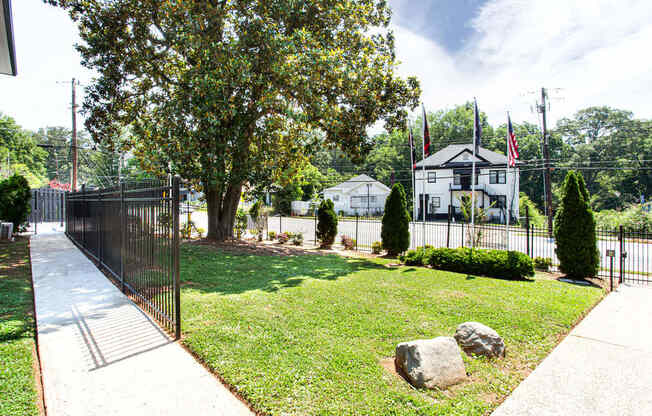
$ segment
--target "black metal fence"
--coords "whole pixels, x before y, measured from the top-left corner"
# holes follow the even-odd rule
[[[116,187],[94,190],[85,190],[68,194],[65,201],[66,209],[66,235],[104,269],[125,294],[169,330],[174,332],[176,338],[180,338],[179,222],[179,178],[167,182],[154,180],[122,183]]]
[[[63,223],[64,217],[64,195],[66,192],[62,190],[46,188],[31,189],[31,211],[28,220],[29,222],[34,224],[46,222],[59,222]]]
[[[616,229],[596,229],[597,244],[600,257],[599,277],[607,278],[611,276],[622,281],[637,283],[652,283],[652,233],[645,231],[627,231],[622,228]],[[490,225],[484,224],[475,226],[475,246],[479,248],[496,249],[508,249],[521,252],[533,258],[539,257],[551,259],[552,271],[558,271],[559,261],[555,252],[556,244],[554,239],[550,236],[546,227],[537,227],[524,220],[524,226],[509,226],[509,235],[504,225]],[[455,248],[471,246],[472,238],[471,226],[466,222],[410,222],[411,248],[427,245],[438,248],[443,247]],[[359,217],[353,218],[339,218],[338,223],[338,233],[335,244],[339,247],[342,236],[348,236],[357,241],[356,249],[360,251],[370,251],[372,243],[381,240],[382,220]],[[312,217],[283,217],[275,216],[269,218],[267,222],[268,232],[303,232],[305,242],[317,244],[316,233],[316,219]]]

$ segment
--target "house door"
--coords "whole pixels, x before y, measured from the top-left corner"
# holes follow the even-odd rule
[[[419,209],[418,218],[419,222],[424,220],[424,195],[420,193],[419,198]],[[425,218],[427,218],[428,213],[427,206],[428,208],[429,195],[425,194],[425,213],[426,217]]]

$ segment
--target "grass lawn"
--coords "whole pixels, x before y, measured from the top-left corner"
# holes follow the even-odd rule
[[[385,260],[346,259],[335,255],[272,256],[218,252],[212,247],[186,244],[182,248],[182,328],[185,344],[230,384],[260,412],[277,415],[434,415],[439,414],[474,415],[489,414],[550,351],[578,319],[602,297],[602,291],[595,288],[570,285],[551,280],[506,281],[410,267],[388,268]],[[470,319],[494,327],[507,343],[507,359],[495,361],[465,358],[469,381],[444,391],[416,390],[381,367],[380,361],[393,356],[396,345],[402,341],[453,335],[457,325]]]
[[[35,345],[34,336],[33,303],[28,240],[20,238],[14,243],[0,242],[0,415],[6,416],[13,415],[38,415],[37,396],[34,377],[34,358],[33,353]]]

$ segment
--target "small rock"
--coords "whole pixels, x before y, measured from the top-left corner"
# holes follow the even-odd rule
[[[465,368],[458,345],[452,337],[439,337],[428,340],[418,340],[401,343],[396,347],[396,353],[395,362],[397,367],[408,379],[411,384],[418,388],[445,388],[465,380],[466,376]]]
[[[494,329],[477,322],[465,322],[457,327],[454,337],[461,348],[469,355],[483,355],[491,358],[500,357],[504,357],[505,353],[505,345],[503,340]]]

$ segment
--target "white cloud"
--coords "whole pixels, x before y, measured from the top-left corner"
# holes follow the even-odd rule
[[[399,73],[417,75],[422,83],[424,101],[428,108],[434,109],[461,103],[476,96],[482,110],[487,112],[492,123],[503,123],[505,110],[511,110],[517,120],[537,121],[529,109],[538,96],[526,93],[538,91],[542,86],[563,89],[550,93],[563,101],[552,100],[551,121],[571,114],[581,108],[593,105],[608,105],[634,111],[637,117],[652,118],[652,110],[649,103],[652,92],[652,55],[648,53],[652,40],[652,8],[647,0],[632,0],[615,2],[608,0],[565,1],[561,0],[494,0],[484,5],[472,23],[476,33],[463,50],[453,56],[434,42],[400,27],[394,28],[397,33],[397,54],[402,63]]]

